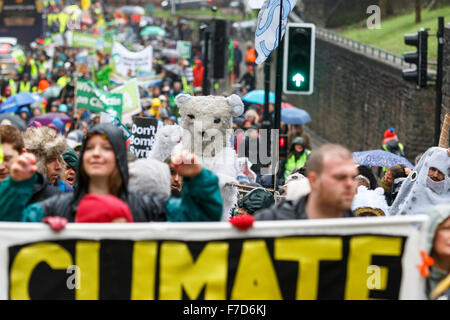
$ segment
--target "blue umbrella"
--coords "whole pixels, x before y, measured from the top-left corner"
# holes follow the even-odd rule
[[[20,93],[18,94],[10,97],[3,102],[0,106],[0,114],[3,113],[13,113],[17,112],[18,108],[25,105],[30,105],[37,102],[42,102],[44,101],[42,97],[37,94],[33,93]]]
[[[252,90],[242,97],[242,100],[249,103],[264,105],[265,101],[265,91],[263,90]],[[269,92],[269,103],[275,103],[275,95],[273,92]]]
[[[281,109],[281,121],[286,124],[293,124],[302,125],[308,123],[312,121],[310,116],[308,112],[302,109],[298,108],[284,108],[286,109]]]
[[[373,150],[358,152],[353,152],[353,158],[355,162],[361,165],[365,165],[371,167],[385,167],[387,168],[398,164],[402,164],[406,166],[411,169],[415,167],[405,158],[397,155],[380,149],[381,150]]]

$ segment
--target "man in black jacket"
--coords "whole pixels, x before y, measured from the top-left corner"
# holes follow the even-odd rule
[[[257,212],[254,216],[256,220],[284,220],[307,219],[338,218],[349,217],[354,216],[350,209],[357,189],[357,183],[355,179],[358,174],[358,171],[352,157],[352,153],[346,148],[342,146],[333,144],[328,144],[320,147],[312,152],[306,164],[307,174],[311,189],[310,194],[295,201],[285,201],[271,208]]]

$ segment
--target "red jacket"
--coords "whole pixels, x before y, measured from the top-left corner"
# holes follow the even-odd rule
[[[204,67],[201,60],[195,60],[195,66],[193,69],[193,74],[194,78],[193,83],[194,87],[202,87],[203,85],[204,71]]]

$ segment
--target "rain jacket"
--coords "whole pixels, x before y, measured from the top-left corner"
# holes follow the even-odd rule
[[[128,169],[125,139],[121,130],[110,124],[99,124],[92,128],[89,133],[104,134],[113,146],[117,161],[117,165],[123,181],[119,194],[119,198],[128,204],[132,213],[134,222],[165,221],[179,222],[196,221],[220,221],[222,213],[222,201],[217,177],[210,171],[203,169],[200,174],[193,178],[183,178],[183,192],[181,198],[174,198],[161,194],[147,195],[137,191],[128,191]],[[0,184],[0,221],[12,221],[39,222],[46,216],[61,216],[67,218],[69,222],[74,222],[78,205],[82,199],[88,192],[88,181],[80,174],[82,167],[82,161],[80,161],[77,176],[78,185],[73,193],[60,194],[44,201],[26,207],[26,203],[32,194],[32,187],[37,178],[36,174],[29,180],[18,182],[8,178]],[[80,157],[82,160],[86,141],[84,141]]]
[[[257,211],[254,215],[255,220],[297,220],[308,219],[306,211],[306,207],[308,196],[305,196],[293,201],[284,201],[268,209]],[[351,210],[344,212],[344,218],[355,217]]]

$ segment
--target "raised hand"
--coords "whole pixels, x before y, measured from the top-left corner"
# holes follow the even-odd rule
[[[37,170],[36,159],[34,155],[30,153],[25,153],[20,155],[17,161],[11,166],[11,170],[10,175],[13,180],[18,182],[30,179],[34,174]]]
[[[182,151],[172,156],[171,163],[171,167],[178,172],[181,176],[188,177],[192,178],[196,176],[201,172],[202,168],[198,162],[194,154],[188,151]]]

